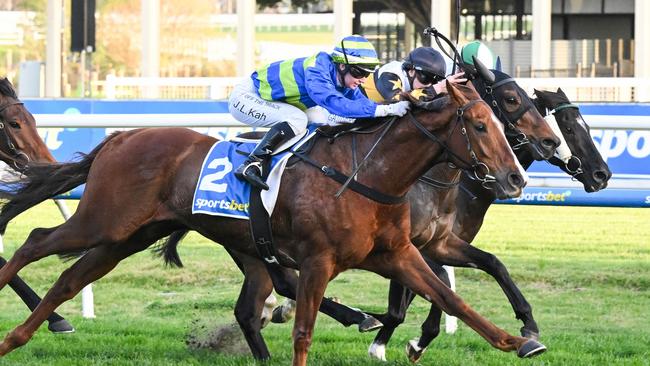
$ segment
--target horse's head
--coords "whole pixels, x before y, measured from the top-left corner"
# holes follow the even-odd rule
[[[577,105],[571,103],[564,93],[558,88],[557,92],[535,90],[536,99],[535,103],[541,113],[546,114],[546,119],[550,124],[556,122],[560,136],[563,141],[556,153],[549,161],[581,182],[586,192],[594,192],[605,188],[612,173],[601,156],[591,137],[589,127],[584,120]]]
[[[495,193],[498,198],[518,197],[527,181],[527,175],[517,160],[505,137],[503,124],[498,120],[492,111],[472,86],[455,85],[447,82],[447,89],[450,96],[445,104],[444,100],[429,102],[438,104],[437,109],[441,111],[451,109],[453,116],[441,143],[446,151],[447,160],[454,165],[466,170],[470,177],[479,181],[487,188],[494,189]],[[422,113],[417,116],[422,119],[425,124],[430,123],[435,126],[435,120],[440,118],[441,113]],[[419,103],[415,102],[417,107],[433,110],[433,104]]]
[[[560,141],[535,107],[532,101],[522,88],[508,75],[497,70],[489,70],[476,59],[477,70],[479,77],[472,81],[484,100],[489,104],[495,114],[505,125],[505,133],[511,146],[515,150],[522,148],[528,149],[535,160],[544,160],[550,158],[554,153]]]
[[[19,170],[29,161],[48,162],[54,162],[55,160],[47,148],[47,147],[37,132],[34,117],[24,106],[18,99],[16,93],[8,79],[2,78],[0,81],[0,159],[9,165]]]

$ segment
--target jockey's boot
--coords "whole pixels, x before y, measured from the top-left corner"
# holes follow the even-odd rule
[[[235,176],[240,179],[248,182],[253,186],[268,191],[269,187],[262,177],[262,162],[269,158],[276,148],[296,135],[288,122],[280,122],[270,128],[260,142],[243,163],[235,170]]]

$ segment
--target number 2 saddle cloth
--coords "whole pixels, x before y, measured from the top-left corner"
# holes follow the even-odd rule
[[[193,201],[192,214],[204,214],[244,219],[249,219],[250,184],[235,177],[234,172],[244,161],[248,155],[255,147],[258,141],[252,140],[238,140],[234,139],[230,141],[217,141],[210,150],[204,160],[195,191]],[[277,199],[281,178],[292,151],[298,148],[314,136],[317,126],[310,125],[307,134],[289,149],[272,156],[270,171],[267,180],[270,189],[261,191],[262,202],[270,217]]]

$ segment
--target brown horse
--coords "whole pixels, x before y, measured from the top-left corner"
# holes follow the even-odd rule
[[[479,76],[472,81],[473,85],[504,123],[509,144],[515,148],[518,156],[528,156],[532,159],[547,159],[551,157],[558,143],[557,138],[531,100],[509,75],[495,70],[491,72],[478,65]],[[412,240],[418,244],[425,244],[430,238],[445,239],[452,228],[457,208],[456,199],[461,170],[440,164],[426,174],[409,192],[408,197],[411,205],[412,229]],[[247,275],[235,311],[236,317],[245,335],[254,356],[262,359],[268,357],[268,352],[259,328],[259,314],[255,314],[255,309],[260,309],[263,299],[254,289],[264,283],[270,281],[262,263],[256,259],[241,255],[235,260]],[[388,314],[369,316],[342,305],[334,303],[328,299],[323,299],[320,310],[346,326],[357,324],[362,332],[379,328],[378,318],[384,322],[384,327],[377,336],[377,342],[371,346],[370,354],[383,360],[384,347],[396,326],[403,321],[406,308],[398,307],[397,304],[405,305],[407,300],[402,300],[402,296],[412,295],[412,292],[405,292],[402,287],[392,283],[389,301],[390,307]],[[423,326],[422,344],[436,336],[440,325],[428,320]],[[274,311],[273,322],[285,322],[295,303],[289,302]],[[283,271],[282,283],[295,283],[294,274],[289,271]],[[296,297],[287,286],[280,288],[275,289],[282,295],[291,298]],[[440,266],[436,266],[431,262],[432,269],[444,279],[446,273]],[[432,183],[439,189],[431,189]],[[441,248],[440,253],[444,254],[445,250]],[[491,192],[482,187],[482,191]],[[432,307],[439,312],[438,308]]]
[[[0,345],[0,354],[5,354],[26,343],[40,325],[55,308],[78,293],[83,287],[105,275],[127,256],[143,250],[161,238],[183,229],[194,230],[233,251],[257,257],[246,222],[236,219],[191,214],[193,192],[202,161],[216,139],[181,128],[138,129],[112,135],[78,163],[50,165],[29,165],[23,188],[5,207],[20,208],[22,199],[29,205],[68,190],[84,182],[86,187],[76,213],[64,224],[50,229],[35,229],[0,272],[0,283],[2,287],[25,265],[49,255],[87,251],[78,261],[65,271],[26,321],[8,334]],[[521,357],[532,355],[541,346],[537,341],[510,335],[478,314],[438,280],[409,239],[410,224],[408,203],[383,205],[348,189],[338,199],[333,194],[340,186],[310,165],[299,162],[284,173],[272,221],[281,264],[300,270],[294,331],[294,365],[305,365],[317,312],[328,282],[341,272],[351,268],[365,269],[401,282],[448,313],[460,318],[495,347],[504,351],[517,351]],[[423,173],[439,161],[450,160],[455,164],[473,170],[475,175],[493,186],[498,197],[517,197],[525,183],[525,174],[506,143],[502,125],[472,87],[446,85],[451,95],[437,112],[419,109],[397,120],[376,146],[374,156],[358,173],[356,181],[386,195],[402,197]],[[332,145],[319,138],[310,155],[313,160],[329,162],[329,166],[340,171],[349,171],[351,138],[344,137]],[[358,148],[368,150],[381,131],[358,138]],[[0,219],[0,228],[12,217],[3,209]],[[259,289],[267,296],[272,288]]]
[[[492,276],[503,290],[511,304],[517,319],[523,321],[522,336],[538,339],[539,330],[532,313],[532,308],[510,276],[505,266],[497,257],[470,244],[479,232],[487,211],[497,197],[490,191],[466,177],[459,177],[459,172],[443,167],[434,167],[426,176],[427,180],[418,182],[408,194],[411,207],[412,239],[434,271],[443,280],[447,280],[447,274],[440,264],[481,269]],[[572,158],[568,163],[552,157],[549,162],[559,167],[583,183],[585,191],[592,192],[605,188],[611,173],[599,153],[589,133],[588,126],[582,122],[578,108],[558,89],[557,93],[536,91],[537,98],[534,102],[536,109],[543,114],[553,111],[566,143],[572,152]],[[386,314],[372,314],[385,325],[379,332],[369,350],[371,356],[383,359],[384,348],[396,327],[403,322],[408,306],[415,296],[411,291],[392,280],[389,295],[389,308]],[[423,324],[421,337],[410,341],[406,348],[410,360],[414,362],[419,360],[426,348],[439,333],[441,311],[432,305],[429,315]],[[526,170],[534,161],[533,154],[526,150],[518,150],[515,155]],[[433,187],[429,184],[433,179],[444,182],[458,182],[452,186],[439,185]]]
[[[34,118],[19,99],[9,80],[5,78],[0,78],[0,159],[10,166],[18,170],[28,161],[49,163],[56,162],[47,147],[37,132]],[[41,299],[20,277],[16,276],[9,283],[10,287],[17,293],[30,310],[34,310]],[[75,330],[66,320],[54,312],[48,319],[48,329],[55,333],[67,333]],[[0,256],[0,267],[5,265],[6,260]]]

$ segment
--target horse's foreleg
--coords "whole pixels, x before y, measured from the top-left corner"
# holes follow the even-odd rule
[[[402,324],[405,318],[407,310],[415,295],[412,291],[391,279],[390,283],[388,299],[388,310],[386,314],[382,315],[371,314],[382,322],[384,326],[378,333],[368,350],[369,355],[380,360],[386,361],[385,354],[385,347],[397,327]]]
[[[293,331],[294,351],[293,366],[305,366],[307,362],[307,354],[312,341],[313,331],[318,310],[327,285],[333,274],[334,263],[322,257],[311,260],[304,260],[301,265],[297,295],[297,305]]]
[[[323,298],[320,306],[319,311],[331,317],[346,327],[357,323],[360,332],[368,332],[379,328],[383,325],[375,318],[366,314],[359,310],[351,308],[327,298]],[[296,300],[296,289],[298,285],[298,277],[292,269],[277,266],[273,266],[268,269],[273,281],[273,284],[277,293],[292,300]]]
[[[481,269],[492,276],[497,282],[507,297],[515,313],[517,319],[520,319],[524,325],[521,329],[521,333],[524,337],[537,339],[539,336],[539,330],[532,314],[532,308],[512,279],[503,263],[494,255],[479,249],[453,235],[448,240],[444,255],[437,254],[435,258],[444,263],[456,266],[473,267]]]
[[[6,335],[0,346],[0,357],[28,342],[38,328],[59,305],[72,298],[84,287],[90,283],[102,277],[109,272],[124,258],[147,247],[149,245],[135,244],[130,246],[123,243],[119,246],[113,245],[104,245],[93,249],[89,251],[68,269],[63,272],[57,281],[25,322]]]
[[[245,275],[245,279],[235,309],[235,316],[239,325],[243,332],[250,349],[256,359],[261,360],[266,360],[270,358],[270,354],[261,333],[261,315],[266,299],[273,290],[273,286],[270,278],[264,266],[260,265],[258,260],[251,262],[240,256],[238,260],[241,268]]]
[[[40,302],[41,298],[34,292],[32,288],[25,283],[17,274],[9,281],[9,285],[27,306],[32,312]],[[75,331],[71,324],[57,313],[52,313],[47,320],[49,324],[48,329],[54,333],[70,333]],[[4,266],[7,262],[4,258],[0,257],[0,267]]]
[[[367,268],[371,269],[376,272],[385,274],[407,286],[416,293],[437,305],[445,312],[460,319],[482,336],[494,347],[504,351],[512,351],[517,350],[520,357],[526,357],[543,352],[546,348],[536,341],[511,335],[494,325],[475,311],[441,281],[437,278],[422,258],[416,247],[410,244],[404,246],[401,250],[385,253],[378,258],[374,258],[367,262]]]

